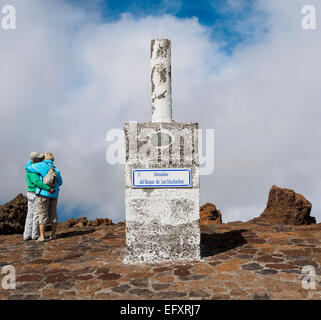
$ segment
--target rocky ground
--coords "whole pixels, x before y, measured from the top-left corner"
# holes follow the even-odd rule
[[[266,208],[260,216],[246,223],[240,222],[222,224],[222,214],[214,204],[206,203],[200,209],[201,237],[201,261],[178,263],[143,263],[132,265],[122,263],[126,253],[125,242],[125,223],[113,224],[109,218],[90,220],[86,218],[70,219],[58,225],[58,236],[55,240],[43,243],[22,240],[22,233],[27,212],[27,200],[21,193],[14,199],[0,207],[0,295],[0,299],[316,299],[321,300],[321,224],[316,224],[316,219],[310,216],[312,205],[307,199],[292,190],[273,186],[270,190]],[[2,268],[8,265],[14,266],[16,276],[16,288],[4,290],[3,285],[8,271]],[[306,289],[302,286],[303,270],[304,266],[310,266],[310,270],[315,273],[315,288]]]
[[[125,228],[123,223],[113,225],[81,226],[58,230],[59,237],[55,240],[43,243],[32,241],[23,242],[21,234],[7,235],[0,235],[0,266],[11,264],[16,269],[16,289],[0,290],[0,299],[321,299],[321,224],[297,226],[282,226],[277,224],[232,223],[202,226],[201,241],[202,260],[188,263],[139,264],[135,265],[123,264],[125,253]],[[317,277],[315,289],[305,290],[301,284],[301,270],[304,265],[314,266]]]

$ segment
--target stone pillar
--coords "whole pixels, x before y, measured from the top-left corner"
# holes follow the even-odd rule
[[[200,230],[199,195],[200,189],[198,143],[198,124],[194,122],[181,123],[172,121],[171,82],[170,41],[165,39],[152,40],[151,46],[152,86],[152,104],[153,108],[152,121],[146,123],[128,122],[124,125],[126,157],[125,174],[126,243],[127,249],[125,263],[172,261],[200,260]]]
[[[170,40],[166,39],[156,39],[151,41],[151,78],[152,100],[152,122],[172,122],[172,106],[171,83],[171,44]]]

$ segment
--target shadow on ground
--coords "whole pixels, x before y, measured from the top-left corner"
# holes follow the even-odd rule
[[[218,233],[214,234],[205,233],[201,233],[201,258],[217,255],[216,254],[222,253],[235,248],[243,245],[247,243],[246,239],[242,236],[242,232],[246,232],[247,230],[244,229],[240,230],[235,230],[219,234]]]

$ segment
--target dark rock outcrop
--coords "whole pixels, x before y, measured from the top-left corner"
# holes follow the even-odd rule
[[[218,224],[222,223],[222,216],[220,210],[217,210],[216,206],[214,204],[210,203],[206,203],[200,207],[200,224],[203,225],[207,225]]]
[[[91,227],[96,227],[102,225],[113,225],[113,223],[111,219],[105,218],[97,218],[94,220],[88,220],[87,217],[83,217],[79,218],[76,219],[72,218],[71,218],[61,223],[59,223],[57,227],[61,229],[66,229],[75,227],[79,228],[88,227],[93,226]]]
[[[312,205],[303,195],[299,194],[294,191],[290,189],[282,188],[273,185],[270,190],[266,209],[263,212],[260,217],[254,218],[249,222],[260,223],[265,223],[297,225],[307,225],[311,224],[316,223],[316,219],[310,216]]]
[[[3,205],[0,205],[0,235],[20,234],[23,233],[24,229],[25,222],[28,210],[28,202],[27,197],[20,193],[14,199]],[[102,225],[113,225],[112,220],[107,218],[97,218],[94,220],[89,220],[85,217],[80,218],[71,218],[63,222],[58,224],[58,228],[62,229],[66,229],[76,227],[90,227],[88,226],[96,227]],[[51,227],[49,224],[46,228],[47,232],[51,230]]]
[[[28,208],[27,202],[27,198],[20,193],[12,200],[5,204],[0,206],[0,234],[4,234],[8,235],[11,234],[22,233],[24,229],[24,226]]]

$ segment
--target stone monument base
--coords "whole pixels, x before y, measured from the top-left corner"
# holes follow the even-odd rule
[[[125,123],[126,152],[125,179],[126,225],[126,235],[127,255],[124,262],[129,263],[141,262],[180,261],[200,260],[199,172],[198,155],[198,123],[173,123]],[[167,145],[155,146],[154,134],[167,133]],[[165,185],[144,185],[144,181],[147,175],[153,179],[154,171],[160,170],[155,175],[154,181],[148,182],[165,183]],[[186,178],[187,184],[171,186],[166,185],[165,181],[179,181]],[[160,177],[166,171],[177,174],[175,179]]]

